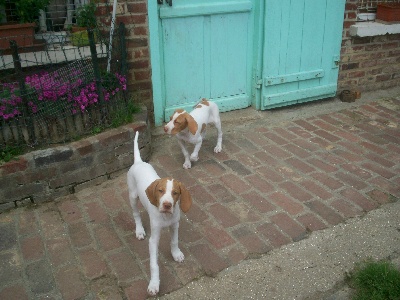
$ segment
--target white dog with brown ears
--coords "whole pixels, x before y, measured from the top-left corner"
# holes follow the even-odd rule
[[[136,237],[140,240],[144,239],[145,235],[145,231],[143,227],[139,211],[137,207],[137,198],[138,196],[143,206],[147,210],[150,219],[151,235],[149,241],[150,265],[151,278],[148,287],[148,293],[153,296],[159,292],[160,278],[159,280],[158,249],[161,229],[170,226],[172,229],[171,242],[171,252],[175,261],[180,262],[184,262],[184,255],[178,247],[178,231],[180,216],[180,211],[176,205],[178,201],[181,211],[186,212],[190,209],[192,202],[191,196],[185,187],[183,183],[171,178],[160,178],[152,166],[141,159],[138,144],[138,132],[136,132],[134,143],[134,163],[129,170],[127,176],[127,181],[129,193],[129,197],[133,212],[136,228]]]
[[[191,168],[191,161],[196,161],[199,159],[198,154],[202,144],[203,139],[205,138],[207,124],[214,124],[218,132],[217,144],[214,150],[215,154],[221,152],[222,148],[222,131],[218,105],[204,98],[195,107],[190,114],[181,109],[175,110],[174,114],[170,117],[170,121],[164,126],[164,133],[172,135],[176,135],[179,144],[182,150],[185,160],[183,167],[185,169]],[[186,141],[195,145],[192,153],[190,156],[185,144]]]

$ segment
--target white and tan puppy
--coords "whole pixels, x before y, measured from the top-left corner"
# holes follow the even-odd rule
[[[222,148],[222,131],[218,105],[203,98],[200,103],[198,103],[190,114],[181,109],[176,110],[170,118],[170,120],[164,127],[164,133],[172,135],[176,135],[179,144],[182,150],[185,160],[183,167],[185,169],[191,168],[191,161],[196,161],[199,159],[198,154],[206,133],[206,128],[209,123],[214,124],[218,132],[217,144],[214,150],[215,154],[221,152]],[[185,144],[186,141],[195,145],[192,153],[190,156]]]
[[[190,194],[182,183],[172,178],[160,178],[152,166],[141,159],[138,144],[138,132],[136,132],[134,143],[134,163],[129,170],[127,176],[127,181],[130,201],[136,226],[136,237],[140,240],[144,239],[145,235],[145,231],[143,227],[139,211],[137,207],[137,196],[149,215],[151,231],[151,236],[149,240],[150,266],[151,278],[148,287],[148,293],[154,296],[159,292],[160,278],[159,280],[158,249],[161,229],[169,226],[172,228],[171,243],[171,252],[175,261],[180,262],[184,262],[184,255],[178,247],[178,231],[180,215],[180,208],[184,213],[190,209],[192,202]],[[176,204],[179,202],[179,209]]]

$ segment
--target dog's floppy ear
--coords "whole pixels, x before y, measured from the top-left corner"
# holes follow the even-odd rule
[[[157,207],[159,206],[158,200],[157,199],[155,195],[156,195],[156,190],[158,182],[159,184],[160,179],[157,179],[151,183],[146,189],[145,191],[148,198],[151,204],[152,204]]]
[[[181,193],[180,200],[180,207],[182,211],[186,213],[190,208],[192,204],[192,199],[190,194],[183,183],[180,183],[180,189]]]
[[[186,114],[186,116],[185,118],[188,124],[188,128],[191,134],[195,135],[198,129],[198,125],[196,121],[194,119],[190,114]]]

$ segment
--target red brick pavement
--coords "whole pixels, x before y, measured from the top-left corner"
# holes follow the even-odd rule
[[[398,128],[400,117],[400,100],[386,99],[336,112],[269,126],[261,120],[252,121],[245,127],[235,128],[232,124],[225,126],[223,153],[213,154],[215,133],[211,131],[200,152],[200,160],[189,170],[182,170],[183,157],[174,139],[159,136],[154,142],[154,149],[151,161],[161,176],[170,175],[184,182],[192,193],[194,202],[192,209],[181,218],[180,247],[187,258],[182,265],[173,261],[169,248],[169,233],[166,229],[161,237],[159,261],[161,274],[160,294],[165,294],[205,275],[211,276],[249,257],[254,257],[286,244],[306,238],[312,231],[324,229],[379,207],[400,197],[400,132]],[[134,234],[134,224],[129,205],[125,173],[117,178],[103,184],[37,207],[21,208],[0,215],[0,261],[2,270],[0,276],[0,299],[95,299],[145,299],[149,275],[148,240],[138,241]],[[150,235],[148,215],[142,212],[144,225]]]

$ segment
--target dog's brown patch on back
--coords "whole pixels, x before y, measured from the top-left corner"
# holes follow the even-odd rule
[[[206,105],[204,106],[209,106],[209,101],[207,99],[203,98],[201,102],[201,104]]]
[[[199,104],[194,108],[201,108],[203,106]]]

